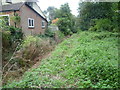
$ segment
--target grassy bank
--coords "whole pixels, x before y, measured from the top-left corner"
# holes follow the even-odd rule
[[[83,88],[117,88],[117,84],[118,76],[117,78],[118,58],[118,50],[117,45],[118,47],[118,42],[117,33],[107,32],[91,32],[88,31],[84,32],[80,32],[76,34],[75,34],[70,38],[64,41],[56,47],[56,49],[52,52],[50,57],[46,59],[41,61],[41,65],[37,68],[25,73],[23,76],[22,80],[21,80],[17,82],[15,81],[11,83],[11,82],[4,86],[6,88],[11,88],[18,87],[22,88],[29,87],[44,87],[61,88],[66,87],[66,88],[70,87]]]

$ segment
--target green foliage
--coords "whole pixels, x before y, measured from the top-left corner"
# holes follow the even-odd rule
[[[20,19],[20,17],[16,12],[14,17],[13,15],[11,18],[16,24],[20,24],[21,17]]]
[[[79,4],[79,10],[78,8],[79,12],[79,17],[78,15],[79,19],[79,22],[78,22],[80,26],[78,27],[82,30],[88,30],[89,28],[95,31],[95,29],[99,27],[100,30],[100,28],[103,30],[105,30],[103,29],[101,28],[105,28],[106,30],[106,27],[110,27],[108,29],[108,31],[116,31],[116,28],[118,31],[117,20],[117,16],[116,12],[118,8],[117,9],[118,3],[116,2],[117,3],[109,2],[84,2]],[[99,24],[95,27],[90,27],[92,26],[91,24],[91,20],[94,20],[92,19],[96,19],[99,21],[95,23]],[[106,25],[102,25],[102,21],[104,24],[104,21]],[[111,24],[113,26],[111,26],[107,24]]]
[[[67,17],[71,16],[71,11],[68,3],[64,3],[66,4],[61,5],[60,10],[62,15],[60,16],[64,17],[69,16]]]
[[[71,12],[70,8],[68,3],[64,3],[66,4],[61,5],[60,9],[56,9],[55,12],[55,18],[56,18],[67,17],[65,16],[70,17],[72,15]]]
[[[71,35],[72,33],[76,33],[77,32],[75,24],[76,22],[76,17],[73,15],[72,14],[68,3],[67,3],[63,5],[61,5],[59,12],[61,13],[59,15],[61,16],[57,17],[61,19],[58,21],[58,26],[61,31],[66,35]]]
[[[64,39],[65,35],[59,30],[54,30],[56,29],[52,30],[52,28],[47,28],[45,32],[45,35],[40,35],[38,36],[44,38],[42,37],[47,38],[53,39],[52,42],[54,40],[55,43],[59,43],[60,42]],[[56,25],[55,24],[55,26],[56,26]]]
[[[52,45],[51,47],[50,42],[48,38],[44,38],[44,39],[37,36],[36,37],[34,36],[28,36],[23,42],[22,44],[21,51],[20,53],[23,54],[22,57],[18,57],[21,58],[23,58],[23,60],[26,59],[27,60],[34,61],[35,59],[36,58],[46,54],[48,52],[52,49]]]
[[[0,17],[1,22],[0,23],[0,27],[1,25],[0,30],[2,34],[2,58],[4,65],[3,63],[3,68],[4,66],[6,67],[3,71],[3,76],[7,73],[7,69],[9,71],[9,68],[13,69],[13,65],[12,65],[14,62],[13,58],[14,56],[15,51],[19,49],[19,47],[18,47],[21,42],[22,42],[23,38],[23,34],[21,29],[19,28],[17,28],[13,26],[9,26],[9,17],[5,16],[6,17],[2,16],[4,17]],[[7,77],[9,77],[9,73],[6,75],[7,76],[3,78],[3,83],[4,85],[7,81],[7,79],[11,79]],[[13,76],[12,74],[11,76]]]
[[[47,11],[49,11],[49,13],[53,14],[48,16],[50,17],[54,17],[55,18],[49,20],[52,20],[56,18],[59,18],[59,20],[57,24],[59,28],[60,32],[61,30],[63,34],[64,33],[66,35],[70,35],[73,33],[71,32],[76,33],[77,31],[75,26],[76,18],[76,17],[72,15],[70,8],[68,3],[64,3],[66,4],[61,5],[60,9],[57,9],[53,7],[49,7]],[[52,36],[52,34],[53,33],[49,32],[46,34],[50,33],[50,36]]]
[[[71,27],[72,22],[71,18],[72,16],[70,8],[68,3],[67,3],[63,5],[61,5],[59,12],[60,12],[59,17],[58,15],[59,21],[57,23],[59,30],[63,33],[64,33],[65,36],[72,34]]]
[[[20,28],[16,28],[12,26],[4,26],[2,29],[2,39],[3,47],[5,48],[9,48],[9,46],[13,46],[15,49],[15,47],[17,43],[17,42],[21,42],[23,38],[23,34],[21,29]]]
[[[112,24],[110,19],[94,19],[93,21],[96,23],[90,27],[89,30],[94,31],[112,31]]]
[[[45,30],[45,35],[49,37],[54,37],[54,35],[55,33],[50,30],[52,29],[48,28]]]
[[[23,36],[22,29],[18,28],[16,28],[13,26],[8,26],[8,31],[12,32],[11,33],[11,40],[14,41],[19,41],[23,39]]]
[[[7,16],[3,16],[1,17],[0,18],[0,25],[1,27],[0,28],[2,28],[7,25],[8,27],[9,23],[9,17]]]
[[[72,33],[70,29],[71,22],[70,21],[68,18],[60,18],[57,24],[60,31],[64,33],[65,37],[67,35],[73,34]]]
[[[38,37],[30,36],[29,36],[23,41],[23,45],[21,46],[25,47],[28,46],[26,47],[30,46],[31,43],[37,42]],[[41,42],[40,38],[39,39]]]
[[[3,47],[4,47],[8,48],[6,47],[10,46],[10,42],[8,41],[11,41],[11,35],[10,31],[2,31],[2,41]]]
[[[0,20],[1,20],[0,25],[1,25],[1,29],[3,33],[3,40],[8,40],[9,43],[18,42],[23,38],[23,33],[22,33],[22,29],[19,28],[17,28],[13,26],[9,26],[9,17],[8,16],[2,16],[2,17],[0,17]],[[14,16],[14,20],[15,20],[15,22],[20,22],[20,19],[19,16],[16,14],[16,16]],[[8,35],[8,32],[9,32],[9,35]],[[9,38],[9,40],[8,39]],[[4,41],[3,42],[4,42]],[[4,44],[4,43],[3,44]]]
[[[61,31],[57,31],[54,33],[56,33],[59,39],[59,40],[63,40],[65,37],[65,36]]]
[[[56,11],[57,9],[55,7],[51,6],[49,6],[46,11],[43,12],[47,15],[48,13],[48,17],[50,21],[54,19],[55,19],[56,15]]]
[[[3,87],[6,88],[23,88],[27,87],[32,88],[30,87],[38,88],[36,87],[56,88],[117,88],[118,86],[118,39],[117,40],[118,35],[117,33],[107,32],[108,31],[100,32],[94,32],[86,31],[88,32],[83,31],[85,32],[80,32],[76,34],[75,34],[70,38],[66,40],[61,43],[56,47],[55,51],[52,52],[50,57],[41,61],[41,65],[37,68],[33,69],[30,71],[25,73],[23,77],[20,81],[17,82],[15,81]]]

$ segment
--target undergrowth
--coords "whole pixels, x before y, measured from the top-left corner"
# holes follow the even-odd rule
[[[52,52],[50,57],[41,61],[41,65],[37,68],[33,69],[30,71],[25,73],[20,81],[16,82],[17,81],[10,82],[3,88],[24,88],[28,87],[30,88],[32,87],[37,88],[41,87],[52,88],[98,88],[117,88],[118,86],[118,50],[117,45],[118,47],[117,39],[118,41],[118,37],[117,33],[107,32],[97,32],[83,31],[85,32],[80,32],[76,34],[75,34],[70,38],[66,40],[61,43],[56,47],[55,51]]]

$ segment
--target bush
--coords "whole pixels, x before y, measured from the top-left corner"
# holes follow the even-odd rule
[[[30,36],[26,38],[23,42],[20,52],[22,55],[23,56],[20,58],[24,58],[24,59],[33,61],[37,58],[44,55],[50,51],[52,50],[52,46],[50,44],[50,40],[46,38],[44,39],[39,38],[39,37]]]
[[[55,41],[55,43],[57,43],[61,42],[64,38],[64,34],[59,30],[58,31],[56,24],[55,27],[56,25],[55,29],[54,26],[53,28],[49,27],[46,29],[45,34],[46,35],[39,35],[38,37],[44,38],[48,38],[52,39],[52,42]],[[52,26],[54,25],[50,25]],[[53,40],[53,39],[54,39],[55,40]]]
[[[72,32],[70,28],[71,24],[71,21],[67,18],[60,18],[57,23],[59,30],[63,33],[64,33],[65,36],[73,34],[72,33]]]
[[[18,66],[23,68],[24,67],[28,68],[32,66],[32,65],[36,63],[36,61],[37,61],[41,58],[52,50],[52,45],[51,47],[49,39],[42,39],[38,37],[30,36],[28,37],[24,40],[20,50],[16,52],[18,53],[15,55],[16,59],[15,57],[15,62],[17,62]]]
[[[3,42],[2,43],[4,48],[7,44],[8,46],[5,48],[9,48],[13,47],[14,49],[16,47],[17,43],[22,41],[23,37],[23,34],[21,29],[20,28],[16,28],[12,26],[4,26],[4,28],[2,28],[2,40]],[[4,45],[5,45],[5,46],[4,47]],[[11,46],[11,47],[10,47],[10,46]]]
[[[54,34],[54,39],[57,44],[61,42],[61,40],[62,42],[65,36],[62,32],[58,30],[59,31],[55,31]]]
[[[62,32],[58,31],[56,31],[57,37],[58,35],[59,40],[63,40],[65,36],[64,35]]]
[[[50,52],[53,48],[53,46],[52,46],[53,44],[51,46],[50,39],[48,38],[44,38],[40,39],[42,38],[35,36],[29,36],[25,38],[20,46],[17,47],[17,51],[15,52],[13,57],[12,58],[12,59],[8,65],[7,65],[5,70],[4,72],[5,74],[8,68],[9,70],[9,66],[10,68],[15,62],[16,64],[16,66],[12,67],[11,70],[12,71],[15,73],[16,71],[16,73],[18,72],[19,74],[15,76],[14,75],[12,76],[9,75],[11,72],[8,72],[8,74],[3,80],[4,80],[3,82],[4,84],[8,82],[7,81],[11,79],[12,78],[18,77],[22,74],[27,70],[38,61],[44,57],[42,56],[44,56]],[[3,54],[5,54],[3,60],[5,57],[5,60],[7,56],[8,60],[10,59],[12,55],[8,58],[8,52],[6,56],[6,53]],[[11,54],[11,51],[9,51],[11,55],[13,52]],[[8,62],[7,60],[6,64]]]
[[[92,22],[94,22],[93,25],[88,29],[91,31],[113,31],[113,26],[110,19],[93,19]]]
[[[54,37],[54,32],[52,32],[50,28],[47,28],[45,31],[45,35],[48,37]]]
[[[2,44],[4,48],[8,48],[9,45],[10,47],[11,35],[10,31],[2,31]]]
[[[16,28],[12,26],[5,26],[3,23],[1,28],[2,36],[2,53],[3,51],[2,56],[4,70],[3,71],[3,77],[5,74],[5,77],[3,79],[3,83],[4,85],[9,78],[10,80],[9,76],[12,76],[6,71],[9,71],[10,66],[11,67],[13,67],[13,63],[14,63],[16,59],[14,60],[13,61],[14,56],[14,52],[17,50],[18,50],[19,43],[21,43],[23,38],[23,34],[21,29],[20,28]],[[10,68],[12,69],[14,68]],[[9,74],[6,74],[7,73]]]

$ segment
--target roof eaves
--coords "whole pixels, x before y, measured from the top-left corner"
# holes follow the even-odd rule
[[[2,10],[4,11],[0,11],[1,12],[5,12],[16,11],[20,11],[18,10]]]
[[[25,3],[25,5],[29,7],[31,9],[36,13],[47,22],[48,22],[46,18],[45,18],[41,15],[35,10],[30,6],[29,5]]]

